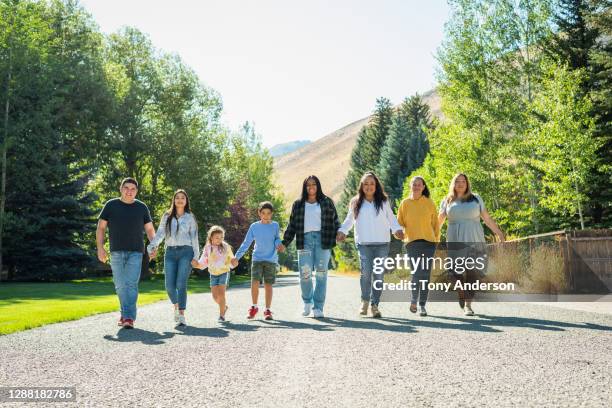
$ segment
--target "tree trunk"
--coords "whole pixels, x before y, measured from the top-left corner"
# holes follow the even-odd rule
[[[585,229],[585,225],[583,216],[582,205],[580,199],[577,199],[577,203],[579,218],[580,223],[581,227],[581,231]],[[578,185],[576,181],[574,181],[574,186],[576,194],[576,197],[579,197],[579,190]],[[572,164],[572,171],[575,176],[575,167],[573,161]]]
[[[12,75],[12,57],[11,48],[9,47],[6,94],[4,117],[4,137],[2,142],[1,161],[0,202],[0,275],[1,275],[4,267],[3,260],[3,233],[5,213],[6,194],[7,152],[9,144],[8,131],[10,100],[10,95]]]

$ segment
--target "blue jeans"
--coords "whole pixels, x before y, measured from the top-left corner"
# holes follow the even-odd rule
[[[137,309],[138,287],[141,271],[143,253],[131,251],[112,251],[110,261],[112,272],[114,285],[120,302],[121,317],[125,319],[136,319]]]
[[[436,243],[423,240],[418,240],[407,243],[406,246],[407,253],[409,258],[415,258],[415,260],[410,262],[412,266],[415,262],[417,266],[412,273],[412,281],[413,285],[411,301],[412,305],[418,302],[420,306],[425,306],[428,296],[428,289],[426,285],[424,289],[421,287],[423,283],[428,284],[430,279],[431,269],[433,262],[427,262],[427,259],[434,256],[436,248]]]
[[[298,250],[298,263],[300,278],[301,293],[304,304],[314,304],[314,309],[323,310],[326,294],[328,264],[331,256],[331,249],[322,249],[321,244],[321,233],[317,231],[315,232],[309,232],[304,234],[304,250]],[[313,279],[312,274],[316,271],[315,275],[316,285],[313,290]]]
[[[387,258],[389,251],[389,243],[371,245],[357,244],[357,249],[359,253],[361,270],[360,284],[361,286],[361,299],[364,301],[370,301],[371,305],[378,305],[379,303],[382,292],[382,286],[384,279],[384,272],[377,274],[374,273],[374,258]]]
[[[165,284],[168,295],[171,302],[179,305],[179,310],[185,310],[187,301],[187,282],[192,269],[191,262],[193,258],[193,248],[190,246],[167,246],[165,251],[164,262]]]

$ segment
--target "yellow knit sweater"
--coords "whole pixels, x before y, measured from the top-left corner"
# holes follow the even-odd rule
[[[403,227],[404,233],[404,242],[410,242],[419,239],[423,239],[432,242],[436,242],[439,240],[440,230],[438,223],[438,216],[436,206],[430,198],[422,196],[418,199],[405,198],[400,204],[397,216],[399,224]]]

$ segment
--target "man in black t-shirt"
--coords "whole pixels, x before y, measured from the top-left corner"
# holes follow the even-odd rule
[[[155,234],[154,228],[148,207],[142,202],[136,199],[138,184],[134,178],[125,178],[122,182],[120,188],[121,197],[107,201],[99,216],[96,237],[98,259],[104,263],[108,261],[108,254],[104,247],[106,227],[109,229],[110,252],[111,256],[110,260],[114,283],[121,307],[121,316],[117,325],[127,328],[133,328],[137,313],[138,283],[140,278],[142,259],[144,251],[143,231],[151,241]]]

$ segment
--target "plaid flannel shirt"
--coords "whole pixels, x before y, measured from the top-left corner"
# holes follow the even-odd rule
[[[332,200],[325,195],[320,202],[321,212],[321,243],[322,249],[332,249],[336,244],[336,235],[339,228],[340,224],[335,206]],[[289,223],[284,233],[282,242],[284,246],[288,246],[295,236],[296,242],[296,246],[298,250],[304,249],[304,228],[305,206],[299,198],[293,204],[291,213]]]

